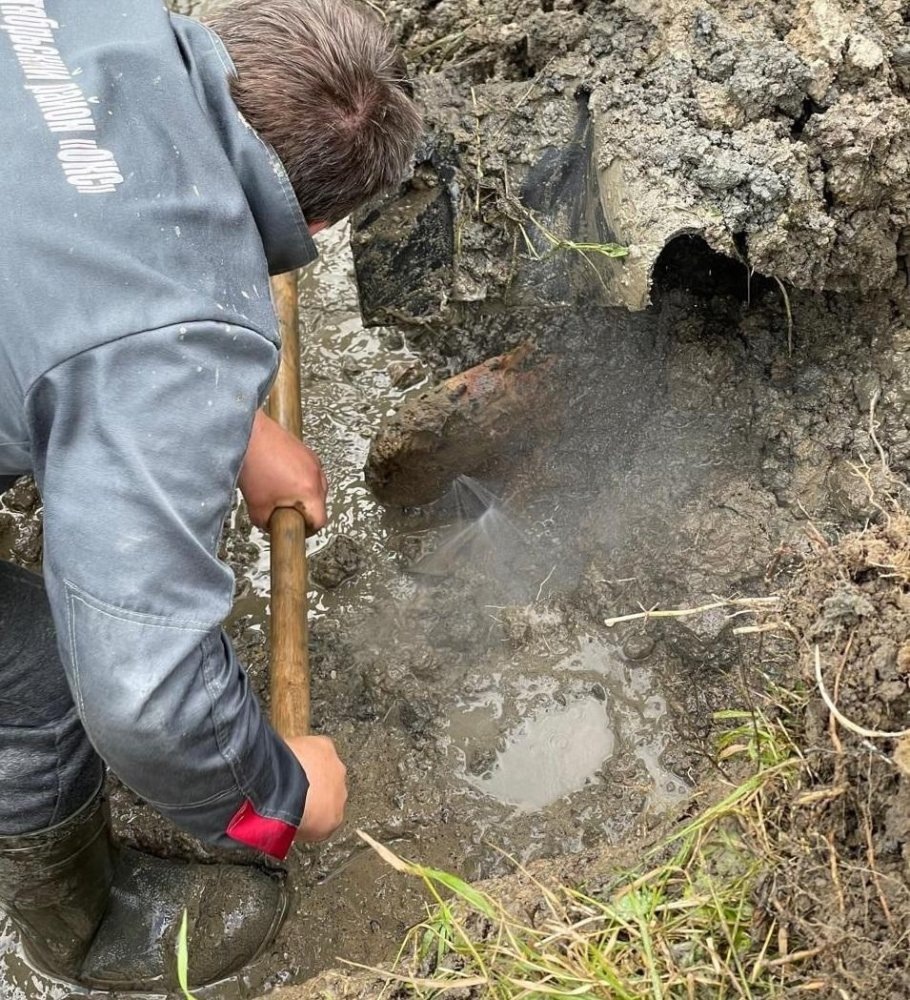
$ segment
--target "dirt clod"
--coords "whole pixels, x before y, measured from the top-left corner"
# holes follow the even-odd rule
[[[804,682],[815,692],[804,709],[804,730],[796,736],[810,766],[810,787],[837,790],[814,798],[812,808],[787,812],[775,839],[783,857],[768,903],[785,922],[795,946],[823,949],[809,963],[833,995],[904,996],[910,992],[910,966],[902,936],[910,921],[910,765],[907,736],[898,741],[864,738],[834,720],[815,688],[814,665],[816,643],[830,695],[842,715],[864,730],[902,731],[910,719],[910,684],[903,666],[910,623],[910,576],[906,571],[910,545],[910,518],[896,499],[885,502],[877,523],[828,544],[820,536],[786,600],[785,616],[808,642],[802,658]]]
[[[310,574],[314,582],[327,589],[334,589],[357,574],[364,563],[362,548],[356,540],[346,535],[341,534],[333,536],[329,542],[309,559]]]

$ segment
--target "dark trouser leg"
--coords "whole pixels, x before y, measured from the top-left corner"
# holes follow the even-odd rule
[[[66,819],[87,802],[98,789],[103,776],[103,764],[91,747],[77,714],[59,656],[49,605],[40,578],[4,562],[0,562],[0,836],[11,836],[45,829]]]
[[[175,989],[174,944],[184,908],[189,912],[190,985],[217,981],[245,966],[271,943],[286,913],[287,895],[282,879],[253,867],[191,864],[155,858],[112,844],[107,813],[99,789],[104,770],[78,719],[58,655],[53,625],[41,579],[0,561],[0,906],[13,920],[28,958],[37,968],[61,978],[108,990],[170,990]]]

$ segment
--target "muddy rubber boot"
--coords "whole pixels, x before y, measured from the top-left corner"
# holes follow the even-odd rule
[[[287,893],[282,879],[251,866],[220,864],[207,865],[159,859],[131,849],[113,846],[106,806],[99,794],[71,818],[45,831],[22,836],[0,837],[0,904],[17,927],[26,956],[38,971],[89,987],[123,991],[176,989],[176,942],[184,907],[188,913],[189,985],[199,987],[231,975],[255,959],[273,941],[287,910]]]

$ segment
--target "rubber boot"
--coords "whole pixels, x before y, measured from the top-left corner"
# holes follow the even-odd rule
[[[284,879],[251,866],[220,864],[207,865],[159,859],[132,849],[113,846],[107,808],[100,794],[65,822],[36,834],[0,838],[0,903],[19,931],[26,958],[39,972],[88,987],[120,991],[159,991],[177,988],[176,943],[184,908],[188,914],[189,986],[198,987],[226,978],[254,960],[273,940],[288,908]]]

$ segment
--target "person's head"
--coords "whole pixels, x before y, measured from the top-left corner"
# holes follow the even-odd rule
[[[235,63],[238,76],[231,82],[234,99],[245,119],[273,147],[287,170],[307,222],[332,224],[351,213],[356,207],[399,183],[407,171],[421,130],[421,117],[412,97],[403,59],[382,22],[355,0],[236,0],[210,21]]]

